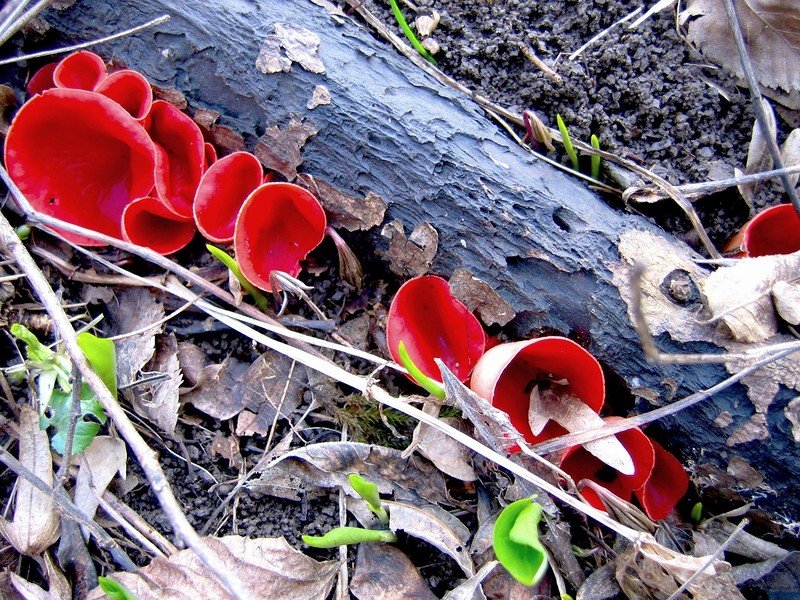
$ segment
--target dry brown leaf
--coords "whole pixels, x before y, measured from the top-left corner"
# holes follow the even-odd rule
[[[316,85],[306,106],[310,111],[321,105],[330,105],[332,100],[330,93],[327,87],[323,85]]]
[[[776,122],[774,112],[771,106],[767,101],[762,99],[761,104],[767,120],[767,133],[763,132],[757,119],[753,126],[746,162],[745,171],[741,175],[747,175],[769,170],[773,165],[772,155],[768,152],[767,145],[769,140],[776,140]],[[738,190],[748,205],[752,207],[755,194],[763,182],[754,182],[752,183],[738,185]]]
[[[321,179],[307,174],[299,174],[297,183],[307,189],[319,199],[329,217],[328,225],[337,229],[342,228],[350,231],[367,230],[373,227],[380,225],[383,221],[387,205],[380,197],[371,192],[363,199],[347,195],[335,187]]]
[[[108,304],[112,326],[112,335],[126,334],[160,321],[164,316],[164,307],[147,288],[125,287],[116,296],[116,301]],[[118,380],[120,385],[130,384],[151,359],[155,351],[155,337],[162,327],[154,327],[135,335],[115,341]]]
[[[403,277],[413,277],[423,275],[428,272],[438,250],[438,232],[427,222],[420,223],[413,231],[410,236],[406,237],[403,225],[400,221],[396,220],[384,226],[381,232],[382,236],[390,240],[388,251],[377,251],[383,258],[389,261],[390,270]]]
[[[800,284],[783,281],[779,281],[773,286],[771,291],[773,304],[778,314],[783,320],[792,325],[796,325],[800,324]]]
[[[419,503],[425,500],[434,503],[450,503],[443,475],[430,463],[413,455],[406,459],[402,458],[401,451],[380,446],[348,442],[325,442],[311,445],[286,453],[266,468],[259,478],[247,484],[248,489],[289,498],[300,499],[304,491],[341,488],[350,496],[357,497],[348,480],[348,475],[358,473],[367,480],[376,484],[380,494],[391,494],[395,499]]]
[[[243,466],[244,460],[240,451],[238,439],[234,436],[227,436],[219,432],[214,434],[210,448],[211,455],[218,455],[228,460],[229,467],[238,470]]]
[[[166,101],[182,111],[187,109],[189,105],[187,100],[183,93],[174,88],[163,88],[152,84],[154,99]]]
[[[47,549],[58,539],[60,520],[51,496],[38,490],[21,476],[17,482],[13,517],[10,522],[0,516],[0,533],[18,552],[30,556],[37,556]],[[36,410],[28,405],[21,405],[20,410],[19,439],[19,462],[49,486],[53,485],[52,459],[49,440],[46,431],[39,429],[39,416]]]
[[[18,105],[16,97],[12,89],[8,86],[4,85],[0,85],[0,135],[6,135],[10,124],[10,117],[12,110]]]
[[[443,596],[442,600],[487,600],[481,585],[483,581],[487,576],[499,563],[496,561],[489,561],[473,576],[468,579],[455,588],[449,591]]]
[[[427,586],[416,568],[406,555],[395,547],[381,543],[359,544],[355,571],[350,583],[350,592],[359,600],[436,600],[436,597]]]
[[[777,598],[796,598],[800,593],[800,552],[796,551],[785,554],[785,556],[764,561],[760,563],[740,565],[732,568],[732,574],[734,578],[740,585],[751,582],[757,585],[759,589],[769,590],[770,594]]]
[[[180,342],[178,346],[178,355],[179,365],[183,376],[183,380],[186,387],[181,390],[182,394],[187,393],[196,387],[201,381],[203,371],[208,364],[208,358],[205,352],[201,348],[190,342]]]
[[[276,125],[267,130],[255,146],[254,153],[264,167],[276,171],[291,181],[296,178],[298,167],[303,163],[300,151],[307,140],[316,134],[318,130],[315,124],[307,118],[298,120],[292,118],[288,126],[282,130]]]
[[[800,109],[800,71],[797,67],[800,62],[800,5],[794,0],[734,0],[739,23],[747,45],[748,51],[757,79],[765,94],[772,96],[789,108]],[[735,42],[729,27],[723,0],[689,0],[687,7],[680,15],[680,22],[687,27],[687,41],[699,49],[705,56],[723,66],[743,81],[744,76]]]
[[[793,129],[788,136],[781,147],[781,156],[784,167],[788,168],[795,166],[800,165],[800,129]],[[796,173],[787,176],[792,186],[796,186],[800,178],[800,174]]]
[[[339,567],[336,561],[317,561],[292,548],[283,538],[265,538],[251,539],[232,535],[220,538],[204,537],[204,542],[218,555],[229,571],[239,579],[253,598],[296,598],[324,600],[332,587]],[[154,558],[150,564],[134,573],[117,572],[111,576],[124,585],[141,600],[172,598],[195,600],[202,598],[226,599],[232,598],[192,550],[183,550],[166,559]],[[101,600],[106,597],[98,587],[88,594],[88,600]]]
[[[147,418],[163,431],[169,434],[173,434],[177,423],[179,405],[179,390],[182,380],[178,358],[178,343],[173,333],[158,336],[156,354],[148,366],[149,371],[162,373],[166,375],[166,379],[156,382],[150,389],[142,390],[140,386],[135,389],[133,403],[137,413]]]
[[[615,574],[616,564],[612,561],[593,571],[586,579],[583,585],[579,588],[576,596],[576,600],[611,600],[618,597],[621,592],[620,587],[616,580]]]
[[[620,554],[617,560],[616,579],[626,596],[630,598],[663,598],[674,592],[708,562],[709,557],[692,557],[680,554],[658,545],[645,541],[624,553]],[[744,598],[737,588],[730,572],[730,564],[720,560],[715,560],[689,584],[687,590],[695,600],[735,600]]]
[[[245,375],[242,385],[242,400],[245,410],[239,416],[236,427],[236,435],[247,436],[256,434],[265,435],[269,433],[277,412],[283,418],[290,418],[301,401],[306,378],[306,370],[304,366],[294,362],[284,355],[276,352],[267,352],[254,361]]]
[[[438,429],[420,422],[415,431],[414,438],[417,443],[416,449],[436,466],[439,470],[452,477],[467,482],[475,481],[477,477],[471,463],[473,452]],[[450,418],[442,418],[441,421],[466,433],[468,427],[464,419]]]
[[[80,464],[74,492],[74,502],[78,509],[91,519],[94,515],[99,504],[99,499],[118,472],[124,480],[126,474],[127,452],[125,443],[120,439],[107,436],[96,436],[87,449],[79,456]],[[82,526],[84,537],[88,535],[88,530]]]
[[[218,420],[227,420],[239,414],[244,407],[242,394],[243,382],[250,366],[234,357],[228,357],[222,363],[206,365],[201,372],[194,388],[181,396],[181,401],[192,405],[198,410]]]
[[[740,271],[735,272],[743,282],[744,288],[731,283],[723,283],[730,292],[711,290],[722,304],[735,299],[737,306],[750,297],[745,289],[754,288],[769,292],[770,287],[759,282],[759,277],[767,277],[774,282],[793,278],[792,273],[800,273],[800,254],[742,259],[733,267],[723,267],[710,276],[693,261],[699,257],[686,247],[667,240],[660,236],[637,230],[629,230],[621,235],[619,248],[622,261],[613,268],[613,281],[628,308],[629,317],[632,321],[630,280],[634,261],[646,260],[647,268],[643,276],[641,306],[650,331],[655,336],[667,333],[673,339],[682,343],[697,341],[708,342],[733,353],[740,353],[770,344],[797,340],[780,333],[754,345],[735,340],[716,323],[708,323],[695,302],[680,303],[669,297],[665,290],[668,282],[676,272],[691,280],[690,284],[707,293],[709,277],[722,278],[728,269],[745,269],[751,274],[749,279]],[[791,355],[764,366],[741,380],[755,409],[755,414],[732,433],[726,443],[732,445],[770,437],[766,425],[768,409],[782,385],[800,392],[800,357]],[[737,316],[744,314],[755,315],[756,324],[765,319],[759,311],[773,311],[768,292],[759,302],[756,309],[746,307],[730,314]],[[725,366],[732,375],[751,365],[752,361],[729,361]],[[725,293],[732,294],[731,298],[724,298]]]
[[[402,502],[390,501],[384,501],[390,516],[389,527],[393,532],[402,531],[429,543],[455,560],[467,577],[472,577],[475,573],[474,565],[467,549],[467,543],[471,535],[468,528],[455,517],[445,510],[436,505],[430,504],[419,506]]]
[[[471,312],[475,312],[487,326],[495,324],[503,326],[512,320],[516,314],[513,308],[494,291],[491,286],[482,280],[475,277],[466,269],[458,268],[454,272],[449,281],[450,288],[453,295],[467,307]]]

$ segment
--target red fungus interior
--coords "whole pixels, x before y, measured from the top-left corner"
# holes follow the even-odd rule
[[[120,223],[123,210],[133,199],[146,195],[153,186],[154,148],[144,129],[113,101],[92,92],[67,89],[52,89],[31,99],[19,111],[8,133],[5,148],[5,161],[11,176],[37,211],[116,237],[121,237]],[[69,239],[85,245],[99,245],[94,240],[66,233]]]
[[[568,432],[552,420],[547,424],[540,435],[534,436],[530,428],[528,417],[530,394],[534,385],[551,380],[567,380],[568,386],[558,387],[564,393],[576,396],[598,413],[603,406],[605,393],[604,378],[600,365],[592,355],[576,343],[566,338],[556,337],[546,337],[535,340],[520,351],[508,364],[497,381],[491,401],[493,405],[508,413],[512,423],[529,442],[538,443]]]
[[[148,81],[140,73],[130,70],[123,70],[111,74],[96,87],[95,91],[113,100],[122,106],[135,120],[142,120],[148,115],[152,104],[152,89]]]
[[[69,55],[60,62],[55,69],[53,76],[54,81],[57,87],[92,91],[106,76],[106,67],[102,58],[92,52],[80,51]]]
[[[422,276],[408,281],[399,289],[392,302],[387,319],[387,339],[391,355],[395,361],[401,361],[397,350],[402,340],[412,361],[425,375],[437,381],[441,381],[441,374],[433,359],[440,358],[461,381],[466,381],[485,348],[486,336],[479,321],[464,305],[452,296],[448,282],[437,276]]]
[[[800,250],[800,219],[791,204],[782,204],[765,210],[751,220],[749,224],[745,226],[745,249],[748,255],[753,257],[782,254],[789,254]]]
[[[126,239],[132,243],[150,248],[162,254],[168,254],[178,251],[187,245],[194,236],[195,228],[192,221],[184,219],[173,213],[162,203],[157,198],[145,197],[136,200],[127,207],[123,215],[123,232]]]
[[[261,185],[246,199],[239,213],[235,228],[234,241],[237,260],[244,275],[253,285],[265,290],[272,290],[268,275],[275,270],[284,271],[295,277],[300,271],[299,262],[323,240],[326,223],[326,218],[322,207],[313,195],[296,185],[285,183],[270,183]]]
[[[644,486],[636,491],[636,495],[648,515],[651,519],[658,520],[662,519],[669,515],[677,503],[687,491],[689,484],[689,479],[680,462],[659,444],[651,440],[655,454],[655,463],[651,474]]]
[[[28,95],[31,96],[44,92],[46,90],[56,87],[53,77],[58,64],[59,63],[49,63],[38,70],[30,79],[26,88]]]
[[[193,120],[169,103],[160,100],[152,102],[152,107],[145,126],[156,146],[156,187],[160,199],[168,205],[172,211],[183,217],[192,217],[192,205],[199,181],[203,171],[205,147],[200,130]]]
[[[631,455],[636,471],[630,476],[623,475],[598,459],[581,446],[568,449],[559,466],[577,483],[583,479],[590,479],[625,500],[630,500],[635,490],[643,486],[653,471],[655,456],[652,442],[640,429],[635,428],[616,434],[617,438]],[[586,487],[582,492],[585,499],[594,507],[603,510],[603,505],[598,495]]]
[[[237,215],[247,197],[262,183],[263,168],[255,156],[246,152],[236,152],[215,162],[203,176],[198,187],[193,209],[196,223],[203,235],[212,241],[220,243],[230,242],[233,238]]]

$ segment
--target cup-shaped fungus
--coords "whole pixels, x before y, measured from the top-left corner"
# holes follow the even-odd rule
[[[255,156],[247,152],[235,152],[213,163],[204,174],[200,181],[195,198],[193,208],[195,221],[200,232],[209,240],[219,243],[226,243],[233,240],[237,216],[245,200],[262,183],[263,171],[261,164]]]
[[[37,70],[28,82],[26,88],[29,98],[44,91],[56,87],[53,77],[55,70],[58,66],[58,63],[49,63]]]
[[[117,102],[137,121],[141,121],[149,114],[153,100],[152,88],[146,78],[136,71],[128,70],[121,70],[111,74],[96,86],[95,91]]]
[[[434,360],[438,358],[462,381],[466,381],[485,349],[486,335],[478,319],[458,300],[452,295],[448,282],[438,276],[421,276],[411,279],[402,285],[393,299],[386,319],[386,332],[389,351],[395,361],[402,362],[399,347],[403,344],[410,360],[426,377],[441,383],[441,374]]]
[[[154,185],[155,148],[145,130],[117,103],[97,93],[71,89],[51,89],[30,99],[18,112],[7,135],[5,147],[5,163],[12,178],[37,211],[121,239],[121,220],[124,209],[133,200],[147,195]],[[94,240],[65,232],[65,236],[77,243],[85,245],[102,245]]]
[[[781,204],[762,211],[747,223],[741,229],[728,243],[725,248],[726,252],[733,253],[743,257],[747,256],[754,257],[769,255],[790,254],[800,250],[800,218],[791,204]]]
[[[327,218],[319,201],[305,189],[290,183],[267,183],[258,187],[246,199],[240,210],[235,224],[234,245],[238,264],[245,278],[260,289],[271,291],[270,274],[273,270],[283,271],[294,277],[301,271],[300,261],[324,239]]]
[[[656,520],[665,518],[687,491],[689,484],[689,478],[680,462],[657,442],[651,440],[655,454],[655,463],[650,476],[644,486],[634,490],[636,496],[650,518]]]
[[[193,221],[177,215],[158,199],[151,197],[144,197],[135,200],[126,207],[122,217],[122,229],[124,238],[132,243],[149,248],[161,254],[170,254],[184,248],[192,239],[196,230]]]
[[[201,131],[195,121],[167,102],[158,100],[153,102],[150,112],[144,122],[145,127],[156,147],[156,159],[155,182],[158,197],[175,213],[182,217],[191,218],[193,200],[203,171],[205,149]]]
[[[88,51],[80,51],[69,55],[60,61],[54,70],[53,79],[57,87],[82,90],[92,91],[106,78],[107,72],[105,63],[98,55]]]

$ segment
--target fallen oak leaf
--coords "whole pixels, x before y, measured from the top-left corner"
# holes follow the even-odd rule
[[[425,583],[416,567],[402,551],[393,546],[381,543],[361,544],[358,550],[355,571],[350,584],[350,592],[359,600],[399,600],[412,598],[416,600],[436,600],[436,597]]]

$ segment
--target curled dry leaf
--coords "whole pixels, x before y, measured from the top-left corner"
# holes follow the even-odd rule
[[[796,325],[800,324],[800,284],[783,281],[778,281],[772,288],[772,300],[776,311],[783,320],[792,325]]]
[[[428,222],[423,222],[415,228],[410,236],[406,237],[403,225],[400,221],[395,220],[384,226],[381,232],[382,236],[390,240],[388,251],[377,251],[383,258],[389,261],[390,270],[403,277],[414,277],[423,275],[428,272],[438,250],[438,232]]]
[[[276,171],[291,181],[296,178],[298,167],[303,163],[300,151],[307,140],[317,133],[318,129],[314,123],[307,119],[296,120],[292,118],[288,126],[282,130],[276,125],[267,130],[255,146],[254,153],[264,167]]]
[[[616,566],[615,562],[609,562],[592,572],[578,590],[576,600],[611,600],[618,597],[622,590],[616,580],[615,574]]]
[[[218,420],[227,420],[239,414],[243,408],[242,388],[249,366],[245,363],[233,357],[227,357],[222,363],[203,366],[193,388],[181,396],[181,401],[192,405],[202,412]]]
[[[350,592],[359,600],[402,600],[406,599],[425,600],[437,600],[435,596],[425,583],[416,567],[403,552],[392,546],[382,543],[359,544],[354,575],[350,583]]]
[[[137,387],[134,391],[134,398],[133,403],[137,413],[147,418],[163,431],[170,434],[174,433],[177,422],[179,406],[179,390],[182,380],[178,358],[178,343],[173,333],[159,336],[155,355],[147,368],[152,372],[163,373],[166,377],[145,391]]]
[[[417,443],[416,449],[440,470],[450,476],[463,481],[475,481],[477,477],[471,462],[473,452],[438,429],[420,422],[415,430],[414,438]],[[463,419],[451,418],[442,418],[441,421],[467,433],[468,427]]]
[[[60,520],[55,508],[55,504],[50,495],[37,490],[31,483],[20,477],[17,484],[13,518],[10,522],[0,516],[0,534],[20,553],[31,556],[37,556],[51,546],[59,537],[59,526]],[[36,410],[28,405],[22,405],[20,409],[19,442],[19,462],[48,485],[53,486],[53,473],[50,443],[46,431],[39,429],[39,416]]]
[[[244,378],[242,399],[245,410],[239,416],[236,428],[237,435],[268,434],[277,413],[283,418],[289,418],[297,408],[301,400],[306,378],[306,369],[281,353],[269,352],[260,356],[249,368]]]
[[[138,331],[164,318],[164,307],[147,288],[127,287],[117,293],[116,301],[108,304],[112,327],[112,335],[119,335]],[[118,381],[123,386],[132,382],[153,356],[155,349],[155,336],[162,328],[158,326],[144,330],[140,333],[115,341]]]
[[[503,326],[512,320],[516,314],[513,308],[488,284],[482,280],[475,277],[466,269],[458,268],[454,272],[449,281],[450,288],[453,295],[467,307],[470,312],[476,313],[487,327],[494,324]]]
[[[784,167],[788,168],[795,166],[800,165],[800,129],[794,129],[789,134],[781,147],[781,156]],[[792,186],[797,186],[800,174],[796,173],[787,176]]]
[[[771,106],[767,101],[762,99],[761,105],[767,119],[767,132],[762,131],[759,122],[755,121],[753,127],[747,155],[745,170],[743,174],[747,175],[769,170],[773,165],[773,160],[767,149],[768,140],[776,140],[776,122],[774,112]],[[750,207],[752,207],[755,194],[762,182],[754,182],[752,183],[738,185],[739,192]]]
[[[264,493],[269,493],[299,500],[303,490],[342,488],[349,496],[357,496],[347,480],[350,474],[357,473],[367,480],[377,485],[380,494],[392,494],[395,499],[419,503],[424,500],[435,503],[449,503],[443,475],[428,462],[413,455],[407,459],[402,458],[401,451],[380,446],[348,442],[328,442],[309,445],[301,449],[288,452],[277,459],[266,468],[260,477],[247,485],[248,489]]]
[[[422,506],[413,505],[408,503],[391,501],[384,501],[390,516],[389,527],[393,532],[402,531],[412,536],[426,541],[455,560],[467,577],[472,577],[475,573],[474,565],[467,549],[470,533],[467,527],[447,511],[435,505],[429,504]]]
[[[483,581],[493,570],[499,563],[493,560],[488,562],[474,575],[462,583],[457,587],[449,591],[443,596],[442,600],[487,600],[481,585]]]
[[[79,456],[80,464],[74,494],[74,502],[77,508],[91,519],[94,515],[99,504],[99,499],[118,472],[124,480],[126,474],[127,452],[125,443],[120,439],[107,436],[99,436],[94,438],[88,448]],[[89,532],[86,528],[82,527],[85,538]]]
[[[800,60],[800,5],[794,0],[734,0],[736,11],[756,77],[763,92],[792,109],[800,109],[800,71],[796,68]],[[744,78],[739,55],[728,21],[723,0],[690,0],[678,20],[687,27],[687,41],[699,49],[705,56],[723,66],[741,80]]]
[[[325,209],[329,219],[328,225],[337,229],[341,228],[351,231],[366,230],[379,225],[383,222],[387,206],[386,202],[370,191],[364,199],[349,196],[325,181],[307,174],[299,174],[297,183],[307,189],[316,196]]]
[[[778,558],[773,558],[759,563],[740,565],[732,568],[732,575],[739,585],[747,583],[756,584],[760,589],[767,590],[779,597],[783,596],[788,598],[795,597],[800,593],[800,552],[795,551]]]
[[[324,600],[332,587],[339,567],[336,561],[317,561],[294,549],[282,538],[263,538],[251,539],[232,535],[219,538],[205,537],[204,541],[223,563],[242,582],[252,598],[301,598],[311,600]],[[119,572],[112,575],[140,600],[155,600],[161,598],[210,598],[226,600],[232,597],[192,550],[183,550],[165,559],[157,557],[148,565],[134,573]],[[88,600],[101,600],[106,597],[100,588],[95,588],[88,596]]]

